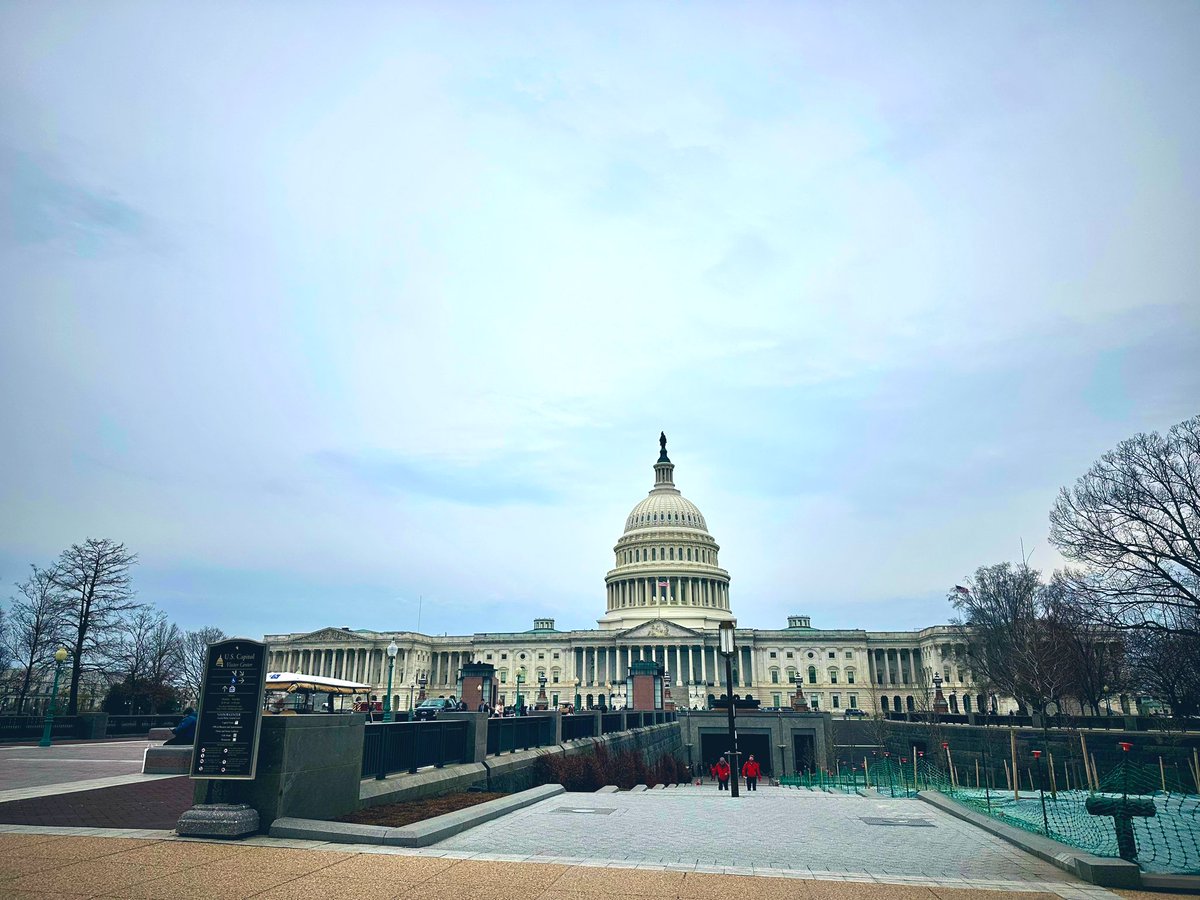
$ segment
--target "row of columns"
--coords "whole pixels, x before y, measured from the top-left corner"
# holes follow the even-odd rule
[[[620,646],[576,648],[574,652],[574,671],[585,687],[624,681],[633,662],[647,660],[661,664],[672,676],[673,684],[678,686],[686,682],[712,683],[725,688],[725,674],[724,661],[716,647],[700,645],[659,645]],[[754,683],[753,668],[753,654],[750,647],[741,647],[739,651],[740,663],[737,667],[737,681],[742,686],[750,686]]]
[[[729,609],[728,583],[719,579],[675,576],[651,577],[618,580],[607,585],[607,610],[652,605],[675,605]],[[670,584],[664,588],[658,585],[659,580],[667,580]]]
[[[298,649],[270,651],[267,665],[271,671],[285,671],[370,684],[383,684],[387,677],[388,656],[383,648],[341,648],[337,649]],[[397,677],[407,669],[414,652],[413,648],[399,648],[394,667]],[[409,672],[409,677],[417,677],[424,672]]]
[[[888,685],[899,684],[917,684],[920,680],[915,676],[918,668],[919,651],[914,648],[895,648],[893,649],[874,649],[869,651],[868,657],[871,668],[869,676],[872,683]]]

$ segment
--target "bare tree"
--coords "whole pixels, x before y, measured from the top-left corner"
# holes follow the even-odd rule
[[[1128,635],[1129,666],[1134,685],[1139,691],[1165,701],[1175,718],[1186,718],[1200,715],[1200,622],[1192,621],[1170,631],[1140,630]]]
[[[224,639],[226,635],[221,629],[214,626],[207,626],[199,629],[186,632],[182,638],[178,671],[179,689],[184,698],[194,703],[198,697],[202,682],[207,649],[208,645]]]
[[[77,713],[80,681],[85,668],[96,668],[104,659],[104,642],[109,639],[123,617],[139,607],[132,588],[130,570],[136,562],[136,555],[128,551],[124,545],[108,539],[88,539],[82,545],[76,544],[61,553],[53,570],[53,581],[61,593],[64,616],[67,621],[72,654],[68,714]]]
[[[126,683],[128,698],[148,704],[150,713],[157,712],[159,704],[173,692],[178,675],[183,647],[183,634],[162,612],[150,606],[143,606],[124,616],[116,628],[106,651],[110,670]]]
[[[950,595],[950,601],[962,614],[955,622],[967,647],[967,661],[977,683],[985,684],[990,689],[1015,698],[1021,706],[1042,710],[1048,702],[1062,697],[1070,680],[1070,667],[1059,646],[1058,635],[1048,625],[1047,592],[1038,572],[1023,562],[1017,566],[1005,563],[979,568],[962,591],[957,590]]]
[[[1063,654],[1067,677],[1064,687],[1064,694],[1074,699],[1081,710],[1098,716],[1101,712],[1101,705],[1105,698],[1124,690],[1127,673],[1122,633],[1096,623],[1093,609],[1087,596],[1076,590],[1071,581],[1057,572],[1045,590],[1045,625],[1048,640]]]
[[[1104,455],[1070,488],[1063,488],[1050,515],[1050,539],[1064,556],[1084,567],[1064,573],[1077,589],[1089,596],[1103,622],[1115,627],[1164,631],[1180,627],[1197,628],[1200,609],[1200,414],[1172,427],[1165,437],[1156,432],[1135,435]]]
[[[52,572],[31,565],[31,576],[16,586],[19,595],[10,599],[5,645],[14,674],[14,691],[17,701],[17,712],[23,712],[33,683],[41,669],[48,664],[64,636],[61,604]]]

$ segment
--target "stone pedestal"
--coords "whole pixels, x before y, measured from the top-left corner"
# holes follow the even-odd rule
[[[796,690],[791,699],[791,711],[805,713],[810,712],[810,708],[803,692],[801,683],[798,680],[795,685]]]
[[[184,812],[178,821],[176,828],[177,833],[182,836],[233,838],[247,837],[258,833],[260,821],[258,812],[247,804],[200,804]]]

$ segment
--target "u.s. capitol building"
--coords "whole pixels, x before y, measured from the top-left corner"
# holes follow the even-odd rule
[[[406,709],[422,687],[431,696],[454,694],[460,667],[467,662],[489,662],[495,667],[501,704],[515,702],[519,674],[522,699],[532,699],[542,675],[551,704],[575,701],[623,705],[625,675],[631,662],[649,658],[665,666],[676,705],[703,709],[711,695],[727,694],[723,661],[717,651],[719,623],[733,619],[729,573],[720,566],[719,547],[698,507],[681,494],[662,435],[652,490],[632,508],[614,548],[614,565],[605,576],[607,605],[596,630],[558,631],[552,619],[535,619],[531,631],[446,636],[328,627],[311,633],[267,634],[272,669],[328,676],[368,683],[381,698],[387,687],[387,645],[398,644],[392,683],[392,708]],[[909,631],[826,630],[812,627],[808,616],[794,614],[781,629],[737,628],[733,694],[756,697],[764,707],[787,707],[798,678],[811,707],[836,713],[851,707],[880,712],[928,709],[934,674],[939,675],[952,712],[985,711],[989,702],[971,683],[960,634],[948,625]]]

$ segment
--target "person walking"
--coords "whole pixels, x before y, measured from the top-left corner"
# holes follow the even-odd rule
[[[753,755],[750,755],[747,761],[742,768],[742,774],[746,779],[746,786],[748,791],[756,791],[757,782],[761,774],[761,768]]]
[[[715,766],[715,775],[718,781],[719,790],[729,790],[729,780],[731,772],[730,766],[723,756],[717,762]]]

